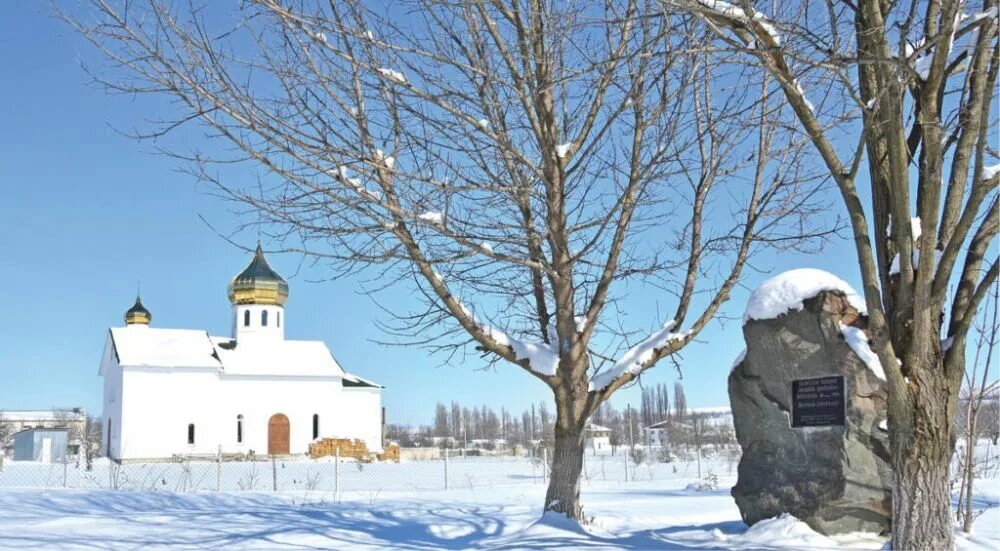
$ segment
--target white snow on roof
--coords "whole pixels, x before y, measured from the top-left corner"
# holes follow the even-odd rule
[[[590,383],[590,390],[600,390],[610,385],[619,377],[626,373],[636,373],[641,369],[643,364],[650,360],[657,349],[665,348],[671,341],[686,339],[691,331],[676,333],[672,331],[675,322],[671,320],[664,324],[662,328],[626,351],[613,367],[605,371],[595,374]]]
[[[235,347],[228,349],[219,345],[233,342],[230,337],[211,337],[222,363],[222,372],[227,375],[290,376],[344,376],[345,372],[335,360],[324,342],[318,341],[267,339],[256,341],[238,342]]]
[[[841,323],[840,329],[847,343],[858,357],[862,360],[875,376],[884,381],[886,380],[884,369],[877,355],[871,350],[868,337],[863,330],[855,327],[847,326]]]
[[[205,331],[128,326],[111,329],[111,338],[118,356],[119,364],[126,367],[179,368],[212,368],[225,375],[248,376],[346,377],[346,373],[332,355],[324,342],[275,339],[249,340],[237,343],[228,337],[209,336]],[[354,376],[357,381],[370,382]]]
[[[586,430],[590,432],[611,432],[610,428],[594,423],[588,423]]]
[[[802,310],[804,300],[811,298],[824,291],[839,291],[845,295],[850,305],[863,314],[868,314],[864,300],[844,281],[831,273],[816,269],[804,268],[787,271],[764,282],[751,294],[743,317],[744,324],[751,320],[773,319],[791,310]]]
[[[207,332],[200,330],[172,329],[154,328],[134,325],[120,328],[111,328],[111,335],[119,364],[123,366],[140,367],[220,368],[221,364],[215,353],[215,348]]]
[[[345,372],[343,376],[344,380],[371,386],[371,387],[384,388],[380,384],[353,374]],[[355,387],[345,387],[345,390],[348,390]]]

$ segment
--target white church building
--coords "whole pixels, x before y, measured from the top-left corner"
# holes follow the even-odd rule
[[[151,460],[180,456],[228,454],[289,455],[308,453],[309,444],[319,438],[362,439],[372,453],[382,451],[381,386],[344,371],[322,341],[302,341],[285,339],[287,282],[270,267],[259,245],[251,262],[229,285],[228,293],[232,308],[232,332],[230,337],[211,336],[205,330],[150,328],[151,315],[139,298],[125,314],[125,326],[110,328],[98,372],[103,378],[103,444],[106,455],[115,460]]]

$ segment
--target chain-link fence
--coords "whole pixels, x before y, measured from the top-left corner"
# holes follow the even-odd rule
[[[463,489],[477,489],[519,484],[546,484],[549,474],[549,453],[543,450],[523,456],[465,456],[444,450],[439,459],[405,460],[398,462],[363,462],[347,458],[329,457],[315,460],[302,458],[261,458],[251,461],[227,461],[222,458],[176,458],[170,462],[116,463],[102,458],[94,461],[88,469],[84,461],[71,458],[59,463],[0,460],[0,488],[78,488],[181,492],[204,491],[260,491],[379,492]],[[606,481],[624,483],[683,477],[703,477],[698,460],[688,457],[664,461],[651,454],[625,453],[620,450],[616,455],[584,455],[583,484]],[[716,469],[732,470],[736,460],[727,461],[724,455],[717,454],[713,463]]]

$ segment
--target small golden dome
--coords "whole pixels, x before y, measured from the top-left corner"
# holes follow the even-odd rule
[[[228,287],[228,296],[231,304],[258,304],[283,306],[288,296],[288,286],[286,281],[271,268],[264,256],[259,242],[255,254],[249,265],[232,280]]]
[[[149,325],[152,317],[150,312],[143,305],[139,296],[137,295],[134,305],[126,311],[124,318],[126,325],[140,324],[145,325]]]

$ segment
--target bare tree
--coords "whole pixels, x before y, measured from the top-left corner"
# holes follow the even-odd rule
[[[496,0],[412,0],[379,11],[360,2],[247,2],[231,13],[155,0],[139,2],[92,0],[93,14],[69,22],[110,60],[109,69],[90,73],[114,93],[168,95],[178,110],[138,137],[157,139],[193,123],[229,147],[189,154],[165,145],[169,153],[190,162],[190,172],[226,197],[248,207],[281,248],[329,262],[338,274],[373,265],[383,267],[377,286],[410,283],[426,307],[414,312],[385,306],[396,318],[383,326],[399,343],[420,344],[451,358],[475,351],[489,364],[509,362],[549,387],[555,397],[554,465],[544,507],[582,519],[579,489],[587,417],[610,395],[692,341],[720,310],[753,254],[765,247],[789,248],[826,235],[835,224],[816,225],[811,217],[821,206],[816,190],[827,175],[800,161],[809,144],[798,136],[780,140],[778,128],[792,120],[788,104],[760,89],[712,86],[717,68],[704,59],[702,30],[662,17],[658,2],[623,0],[600,4]],[[626,325],[618,302],[629,281],[642,281],[677,301],[655,331]],[[260,170],[257,183],[246,185],[223,178],[239,162]]]
[[[683,385],[680,381],[676,381],[674,385],[674,404],[675,418],[679,421],[683,421],[687,415],[687,409],[686,396],[684,390]]]
[[[965,440],[965,453],[962,459],[960,494],[956,510],[958,518],[963,522],[963,531],[970,534],[974,518],[973,507],[973,489],[977,471],[976,449],[981,431],[980,420],[980,412],[990,396],[995,395],[1000,387],[997,380],[989,378],[1000,327],[997,316],[1000,285],[994,283],[992,292],[985,300],[983,312],[974,323],[974,330],[976,337],[974,359],[965,371],[965,378],[960,400],[964,410],[959,420],[959,429]]]
[[[0,411],[0,455],[3,455],[8,445],[9,440],[13,433],[13,424],[6,420],[3,411]]]
[[[743,60],[765,69],[773,85],[793,107],[799,121],[794,130],[810,139],[835,183],[848,212],[867,303],[872,346],[888,376],[891,461],[896,474],[893,495],[892,547],[899,549],[953,549],[948,467],[955,445],[954,421],[965,366],[966,338],[977,309],[997,276],[997,260],[986,258],[998,232],[997,189],[1000,165],[996,165],[996,118],[990,112],[998,77],[997,1],[969,2],[958,0],[888,2],[884,0],[777,1],[769,14],[756,10],[750,1],[670,0],[666,3],[704,22],[726,50],[744,52]],[[858,179],[864,167],[871,195],[869,205],[859,195]]]

